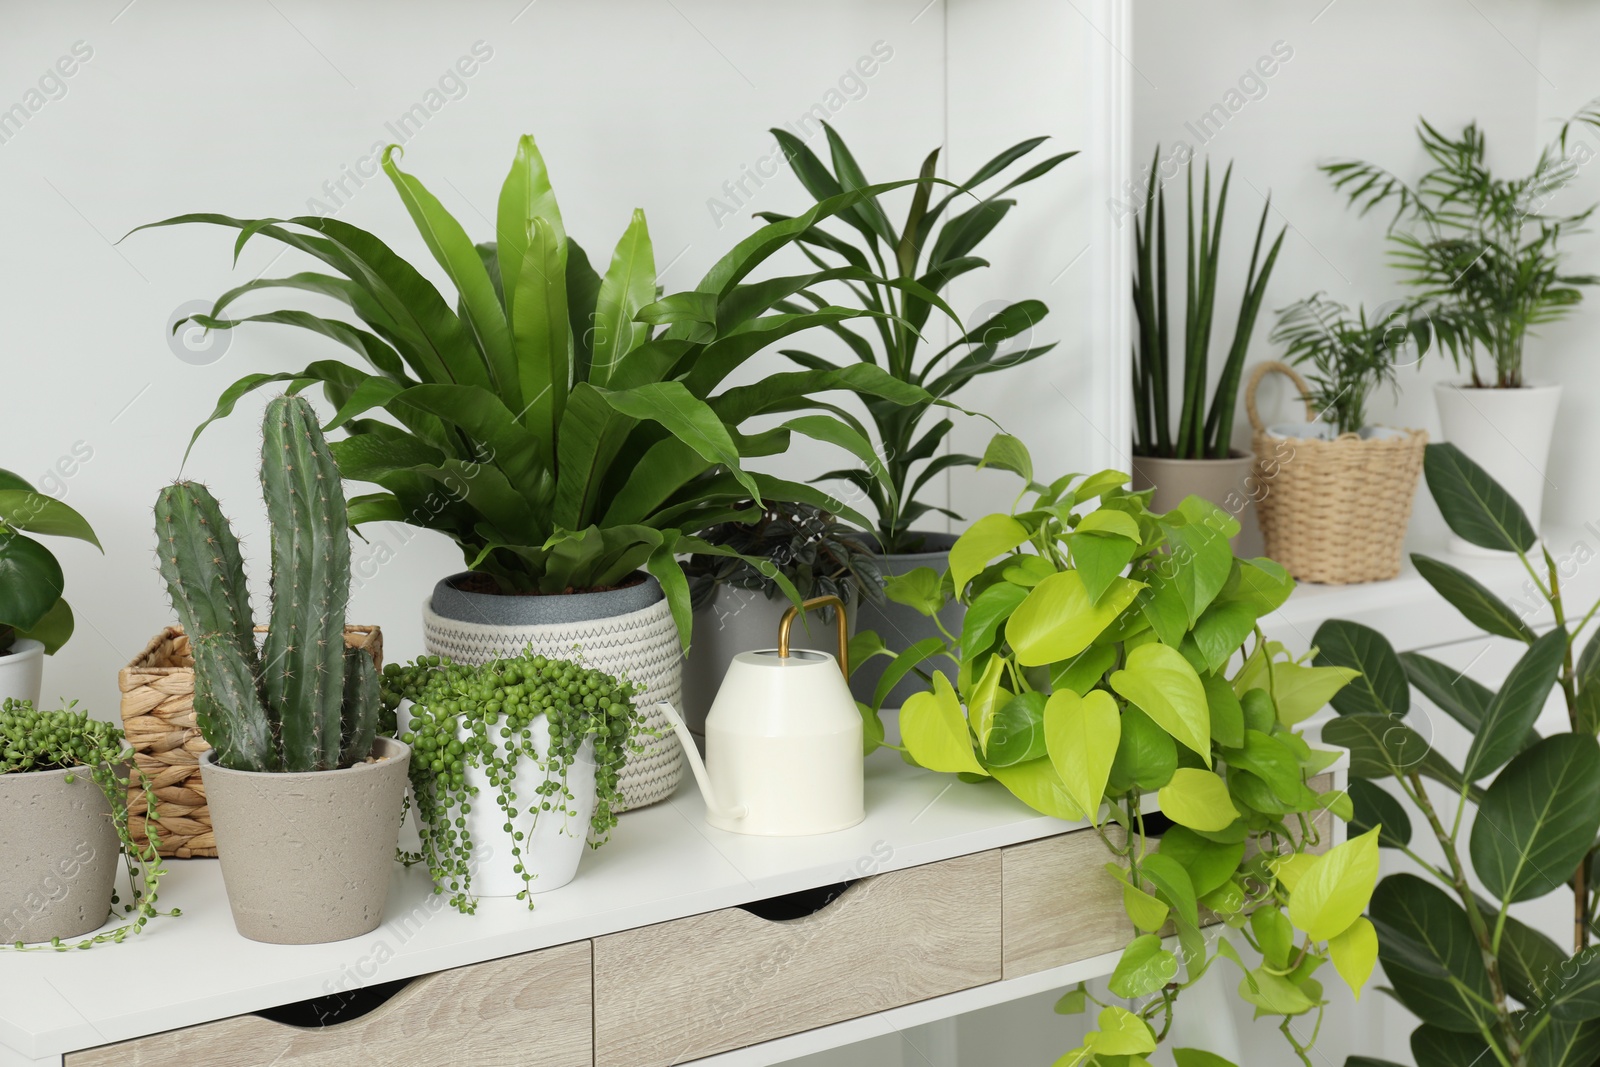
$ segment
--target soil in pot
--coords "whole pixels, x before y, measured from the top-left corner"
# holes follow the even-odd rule
[[[448,656],[456,663],[480,665],[492,659],[518,655],[530,647],[536,653],[567,660],[579,654],[586,665],[634,682],[642,690],[635,701],[644,713],[641,751],[630,753],[619,782],[623,802],[615,810],[624,811],[655,803],[673,795],[685,771],[681,745],[665,716],[654,707],[661,702],[682,703],[682,650],[678,632],[658,580],[643,573],[611,590],[558,595],[510,596],[473,591],[478,581],[468,572],[440,580],[424,608],[425,647],[430,654]]]
[[[934,621],[911,608],[890,601],[881,606],[864,601],[858,608],[857,629],[877,632],[889,649],[897,653],[928,637],[942,637]],[[959,535],[933,532],[914,532],[911,536],[923,538],[921,551],[879,556],[880,570],[887,579],[925,566],[941,574],[949,567],[949,552]],[[853,669],[850,688],[856,700],[871,704],[878,683],[891,660],[885,657],[876,657]],[[913,672],[894,686],[884,703],[883,707],[898,708],[912,695],[926,688],[926,683]],[[959,633],[965,613],[965,606],[953,600],[938,613],[940,622],[950,633]]]
[[[391,738],[376,740],[372,760],[345,769],[308,773],[267,773],[235,771],[217,765],[214,751],[203,753],[200,764],[230,906],[238,933],[251,940],[279,944],[313,944],[342,940],[370,932],[382,923],[396,850],[410,754],[409,747]]]
[[[0,943],[31,943],[80,937],[104,925],[110,916],[114,882],[122,858],[109,802],[86,768],[0,774],[0,827],[4,828],[7,856],[0,869]]]

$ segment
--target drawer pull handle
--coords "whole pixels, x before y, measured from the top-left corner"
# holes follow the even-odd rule
[[[773,922],[788,922],[806,918],[823,910],[835,902],[856,882],[852,880],[772,897],[740,905],[740,909],[759,918]]]
[[[380,1008],[411,983],[411,978],[355,988],[342,992],[277,1006],[253,1013],[272,1022],[301,1029],[317,1029],[352,1022]]]

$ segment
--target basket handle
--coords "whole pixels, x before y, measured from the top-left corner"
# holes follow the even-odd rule
[[[1265,428],[1259,414],[1256,399],[1256,392],[1262,380],[1270,373],[1277,373],[1286,376],[1294,383],[1305,406],[1306,422],[1315,421],[1316,413],[1308,397],[1310,390],[1303,378],[1289,365],[1279,361],[1267,361],[1256,365],[1252,372],[1247,385],[1245,398],[1247,413],[1251,424],[1255,432],[1264,432]]]

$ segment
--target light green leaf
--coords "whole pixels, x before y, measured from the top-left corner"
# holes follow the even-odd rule
[[[889,600],[913,608],[925,616],[933,616],[946,604],[946,598],[942,589],[942,575],[928,567],[918,567],[904,574],[890,576],[885,583],[885,593]]]
[[[971,737],[958,697],[942,671],[933,675],[933,690],[914,693],[899,712],[902,738],[907,750],[918,765],[934,771],[988,775],[973,753]]]
[[[1366,908],[1377,881],[1380,860],[1379,856],[1378,833],[1374,830],[1335,847],[1316,859],[1300,878],[1291,895],[1289,914],[1291,921],[1315,941],[1326,941],[1350,927]]]
[[[1106,534],[1139,542],[1141,537],[1137,521],[1130,515],[1125,512],[1109,508],[1102,508],[1082,516],[1074,532],[1093,532]]]
[[[1091,602],[1098,602],[1114,580],[1124,572],[1138,551],[1138,543],[1119,536],[1110,536],[1081,531],[1070,536],[1070,548],[1072,563],[1082,577]]]
[[[1098,1016],[1099,1029],[1086,1035],[1085,1041],[1097,1056],[1142,1055],[1154,1051],[1156,1047],[1155,1035],[1141,1017],[1125,1009],[1113,1005],[1103,1009]]]
[[[1132,999],[1153,993],[1175,978],[1178,972],[1178,961],[1173,953],[1163,948],[1161,938],[1151,933],[1136,938],[1125,948],[1109,980],[1108,987],[1116,996]]]
[[[1164,644],[1147,644],[1132,650],[1127,656],[1125,669],[1111,674],[1110,681],[1113,690],[1139,707],[1158,725],[1178,741],[1199,755],[1209,768],[1211,764],[1210,739],[1210,713],[1203,684],[1194,670],[1178,651]]]
[[[1027,483],[1033,480],[1033,467],[1028,450],[1018,438],[999,432],[993,436],[985,450],[980,467],[993,467],[1019,474]]]
[[[1081,576],[1075,570],[1052,574],[1034,587],[1006,621],[1006,636],[1022,666],[1040,666],[1068,659],[1081,653],[1133,602],[1143,585],[1124,578],[1115,579],[1098,604],[1092,603]]]
[[[620,362],[650,335],[650,327],[635,320],[641,310],[655,301],[656,273],[653,251],[644,212],[635,208],[629,225],[618,243],[597,295],[594,313],[590,382],[598,386],[607,386]]]
[[[985,761],[992,769],[996,766],[1008,766],[1033,761],[1047,756],[1047,746],[1044,718],[1047,696],[1037,691],[1028,691],[1004,701],[995,715],[993,726],[987,743],[984,748]]]
[[[1181,767],[1174,772],[1172,780],[1158,791],[1158,800],[1162,813],[1180,825],[1201,831],[1220,831],[1229,826],[1239,815],[1230,798],[1226,783],[1216,774],[1205,770]]]
[[[1190,1048],[1173,1048],[1172,1053],[1177,1067],[1238,1067],[1230,1061],[1208,1051]]]
[[[1094,690],[1082,697],[1069,690],[1058,690],[1049,696],[1044,709],[1044,732],[1050,760],[1078,806],[1093,818],[1099,811],[1121,736],[1121,717],[1114,697],[1102,690]]]
[[[1169,906],[1141,888],[1132,885],[1127,876],[1126,870],[1117,863],[1106,863],[1105,868],[1121,885],[1125,911],[1137,929],[1147,933],[1159,931],[1166,924],[1170,911]]]
[[[1364,917],[1357,917],[1347,929],[1328,939],[1329,955],[1336,969],[1358,1001],[1362,989],[1370,977],[1375,966],[1378,952],[1378,938],[1372,923]]]
[[[1343,667],[1308,667],[1290,662],[1282,661],[1271,664],[1272,683],[1271,694],[1275,698],[1280,722],[1287,727],[1297,725],[1328,705],[1329,701],[1358,675],[1358,671]]]
[[[1087,1007],[1087,999],[1086,992],[1081,985],[1079,987],[1069,991],[1061,996],[1056,1003],[1053,1010],[1058,1014],[1069,1015],[1083,1013]]]
[[[1010,551],[1028,540],[1028,530],[1012,516],[1005,514],[991,514],[980,519],[958,538],[951,550],[949,563],[954,588],[959,596],[967,584],[995,558]]]
[[[991,656],[983,673],[972,690],[967,707],[968,718],[981,750],[987,751],[995,715],[1001,703],[1012,696],[1009,690],[1002,690],[1000,684],[1004,675],[1005,659],[998,655]]]
[[[988,768],[993,777],[1022,802],[1043,814],[1069,822],[1083,822],[1085,813],[1076,805],[1047,757],[1042,757],[1010,766],[995,765]]]

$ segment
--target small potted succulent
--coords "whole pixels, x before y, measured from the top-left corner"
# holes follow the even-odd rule
[[[42,674],[42,656],[55,654],[73,632],[74,616],[63,594],[63,570],[51,551],[25,532],[76,538],[101,547],[88,521],[68,504],[37,492],[25,478],[0,468],[0,698],[38,703]]]
[[[1256,505],[1267,554],[1303,581],[1344,584],[1392,579],[1399,573],[1404,541],[1427,442],[1426,432],[1372,425],[1366,410],[1371,394],[1382,385],[1394,387],[1397,366],[1415,361],[1429,346],[1432,336],[1426,320],[1404,316],[1370,318],[1363,307],[1352,311],[1318,293],[1281,311],[1271,340],[1285,345],[1288,363],[1268,362],[1257,365],[1247,386],[1246,403],[1252,425],[1258,483],[1265,488]],[[1307,421],[1273,425],[1264,424],[1257,402],[1257,389],[1265,377],[1273,372],[1291,379],[1305,405]],[[1307,368],[1308,382],[1290,364]]]
[[[129,832],[129,773],[136,775],[135,788],[149,789],[148,781],[128,770],[130,757],[120,730],[68,705],[54,711],[39,712],[31,702],[7,699],[0,706],[0,826],[4,826],[8,857],[0,869],[0,943],[17,947],[46,943],[58,949],[89,947],[95,943],[118,942],[141,931],[155,914],[159,880],[164,872],[155,842],[134,841]],[[121,902],[114,888],[119,854],[129,879],[130,897]],[[119,902],[130,921],[120,926],[85,937],[105,925]]]
[[[258,644],[239,541],[210,491],[196,482],[178,482],[162,490],[155,508],[160,569],[194,655],[194,705],[201,733],[212,749],[201,756],[200,768],[235,926],[247,939],[282,944],[324,943],[370,933],[382,920],[397,840],[410,750],[403,742],[378,736],[381,681],[368,651],[346,646],[344,610],[349,598],[349,545],[341,477],[307,400],[285,395],[267,403],[260,475],[271,528],[272,598],[270,623]]]
[[[438,887],[451,893],[450,903],[464,914],[474,912],[478,897],[515,896],[533,906],[532,895],[560,888],[575,878],[586,840],[598,848],[613,827],[622,801],[619,782],[641,718],[633,702],[640,687],[584,665],[580,659],[547,657],[531,651],[472,667],[430,654],[407,665],[390,664],[383,674],[384,703],[397,712],[397,732],[417,755],[410,768],[411,796],[422,847],[405,861],[426,863]]]
[[[735,550],[737,556],[694,555],[685,566],[694,612],[694,638],[684,664],[684,718],[697,735],[730,663],[737,653],[773,647],[782,615],[793,604],[775,575],[784,575],[803,600],[832,594],[844,602],[850,631],[854,632],[859,604],[884,605],[883,582],[871,537],[813,503],[770,503],[749,523],[723,523],[703,533],[706,541]],[[829,608],[815,618],[803,614],[804,632],[795,632],[793,645],[832,651],[834,627]]]

